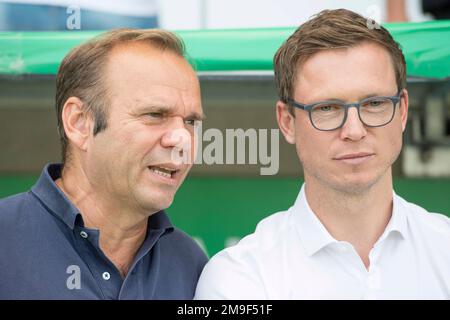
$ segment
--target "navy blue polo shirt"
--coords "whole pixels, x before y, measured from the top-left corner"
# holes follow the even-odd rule
[[[0,299],[192,299],[199,276],[207,260],[203,251],[189,236],[174,227],[163,210],[149,217],[147,235],[134,260],[125,279],[122,279],[118,270],[99,248],[99,230],[85,228],[80,212],[56,185],[54,181],[61,176],[61,165],[53,164],[45,167],[39,179],[30,191],[0,200]]]

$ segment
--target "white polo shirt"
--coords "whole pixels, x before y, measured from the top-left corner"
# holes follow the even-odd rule
[[[237,245],[226,249],[215,255],[206,266],[200,278],[196,292],[195,299],[450,299],[450,219],[442,214],[429,213],[422,208],[406,201],[394,193],[392,217],[385,230],[370,252],[370,266],[368,271],[353,246],[346,241],[338,241],[331,236],[310,208],[306,199],[303,186],[294,205],[286,211],[274,214],[262,220],[258,225],[255,232],[241,240]]]

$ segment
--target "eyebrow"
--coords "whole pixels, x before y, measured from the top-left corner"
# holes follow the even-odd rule
[[[138,113],[142,113],[155,112],[161,113],[164,115],[174,115],[173,108],[161,105],[145,105],[143,106],[139,106],[137,109]],[[192,112],[185,117],[185,119],[192,120],[202,121],[206,118],[204,114],[202,113]]]
[[[370,94],[364,95],[363,97],[356,101],[361,101],[366,99],[374,97],[379,97],[388,96],[390,95],[383,95],[372,93]],[[345,101],[337,98],[329,98],[325,99],[319,99],[313,100],[317,102],[336,101],[344,103],[346,103]],[[313,103],[315,103],[314,101]]]
[[[191,113],[186,117],[186,119],[193,120],[202,121],[206,119],[206,116],[204,114],[200,114],[195,112]]]

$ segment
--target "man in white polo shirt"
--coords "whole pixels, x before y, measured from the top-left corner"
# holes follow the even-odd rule
[[[286,211],[274,214],[259,223],[254,233],[244,238],[238,245],[225,249],[212,258],[203,271],[196,292],[196,299],[450,299],[450,219],[440,214],[429,213],[424,209],[401,198],[393,191],[391,167],[401,151],[402,134],[406,127],[408,108],[408,93],[406,89],[406,66],[402,51],[386,29],[373,27],[365,18],[351,11],[342,9],[322,12],[304,24],[281,46],[274,58],[275,78],[280,98],[276,106],[278,124],[286,140],[295,146],[304,170],[305,182],[294,205]]]

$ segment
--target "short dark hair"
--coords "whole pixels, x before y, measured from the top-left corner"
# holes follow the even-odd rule
[[[62,163],[65,163],[69,155],[68,140],[64,128],[62,117],[62,113],[64,105],[68,98],[75,96],[79,98],[84,104],[88,112],[91,112],[94,120],[93,134],[95,135],[103,130],[107,127],[108,107],[108,91],[103,79],[108,56],[111,51],[115,46],[126,43],[135,42],[139,42],[146,43],[156,48],[163,50],[167,50],[183,57],[185,53],[185,46],[181,39],[171,32],[159,29],[128,29],[122,28],[109,31],[98,36],[85,43],[78,46],[71,50],[65,57],[61,63],[56,78],[56,103],[57,123],[60,139],[62,151]]]
[[[307,59],[316,53],[323,50],[353,47],[367,41],[376,43],[385,48],[391,56],[395,73],[398,90],[406,88],[406,66],[405,59],[399,44],[394,40],[389,32],[383,26],[369,27],[371,21],[364,17],[354,12],[344,9],[338,9],[336,10],[324,10],[303,24],[283,43],[274,56],[274,66],[275,80],[280,100],[285,103],[292,98],[294,85],[295,86],[295,76],[298,69]],[[289,110],[293,115],[293,107],[289,105]]]

